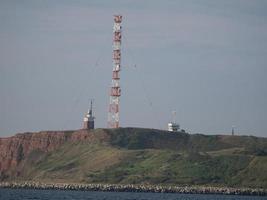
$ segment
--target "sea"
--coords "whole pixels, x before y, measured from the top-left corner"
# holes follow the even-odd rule
[[[74,191],[52,190],[45,190],[23,189],[12,189],[0,188],[0,200],[267,200],[267,197],[253,196],[248,196],[226,195],[215,195],[193,194],[184,194],[162,193],[144,193],[122,192],[102,192],[80,191]]]

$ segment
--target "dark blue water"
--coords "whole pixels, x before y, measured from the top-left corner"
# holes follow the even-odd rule
[[[30,190],[22,189],[0,189],[0,200],[263,200],[267,199],[267,197],[244,196],[222,195],[202,195],[180,194],[171,194],[163,193],[165,194],[157,193],[139,193],[117,192],[100,192],[78,191],[67,191],[45,190],[38,190],[28,189]]]

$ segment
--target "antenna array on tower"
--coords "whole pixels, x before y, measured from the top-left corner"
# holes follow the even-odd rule
[[[118,128],[119,126],[119,98],[121,95],[121,90],[119,81],[120,79],[119,74],[121,66],[121,36],[122,38],[121,29],[122,16],[120,15],[115,15],[114,18],[114,26],[113,31],[114,35],[113,42],[113,65],[112,78],[112,82],[110,92],[109,112],[108,115],[108,128]]]

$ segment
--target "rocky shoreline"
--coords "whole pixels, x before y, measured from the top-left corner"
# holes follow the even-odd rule
[[[89,191],[94,191],[117,192],[141,192],[164,193],[170,193],[193,194],[213,194],[236,195],[244,195],[263,196],[267,196],[267,189],[238,188],[214,187],[202,186],[170,186],[152,185],[148,185],[124,184],[126,185],[118,184],[79,184],[75,183],[71,184],[63,183],[51,183],[29,182],[0,182],[0,188],[26,189],[55,190],[66,190]]]

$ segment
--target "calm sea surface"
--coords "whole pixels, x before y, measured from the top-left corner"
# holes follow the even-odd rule
[[[100,192],[78,191],[67,191],[45,190],[36,190],[28,189],[30,190],[22,189],[0,189],[0,200],[263,200],[267,199],[267,197],[240,196],[216,195],[201,195],[179,194],[166,194],[156,193],[139,193],[117,192]]]

